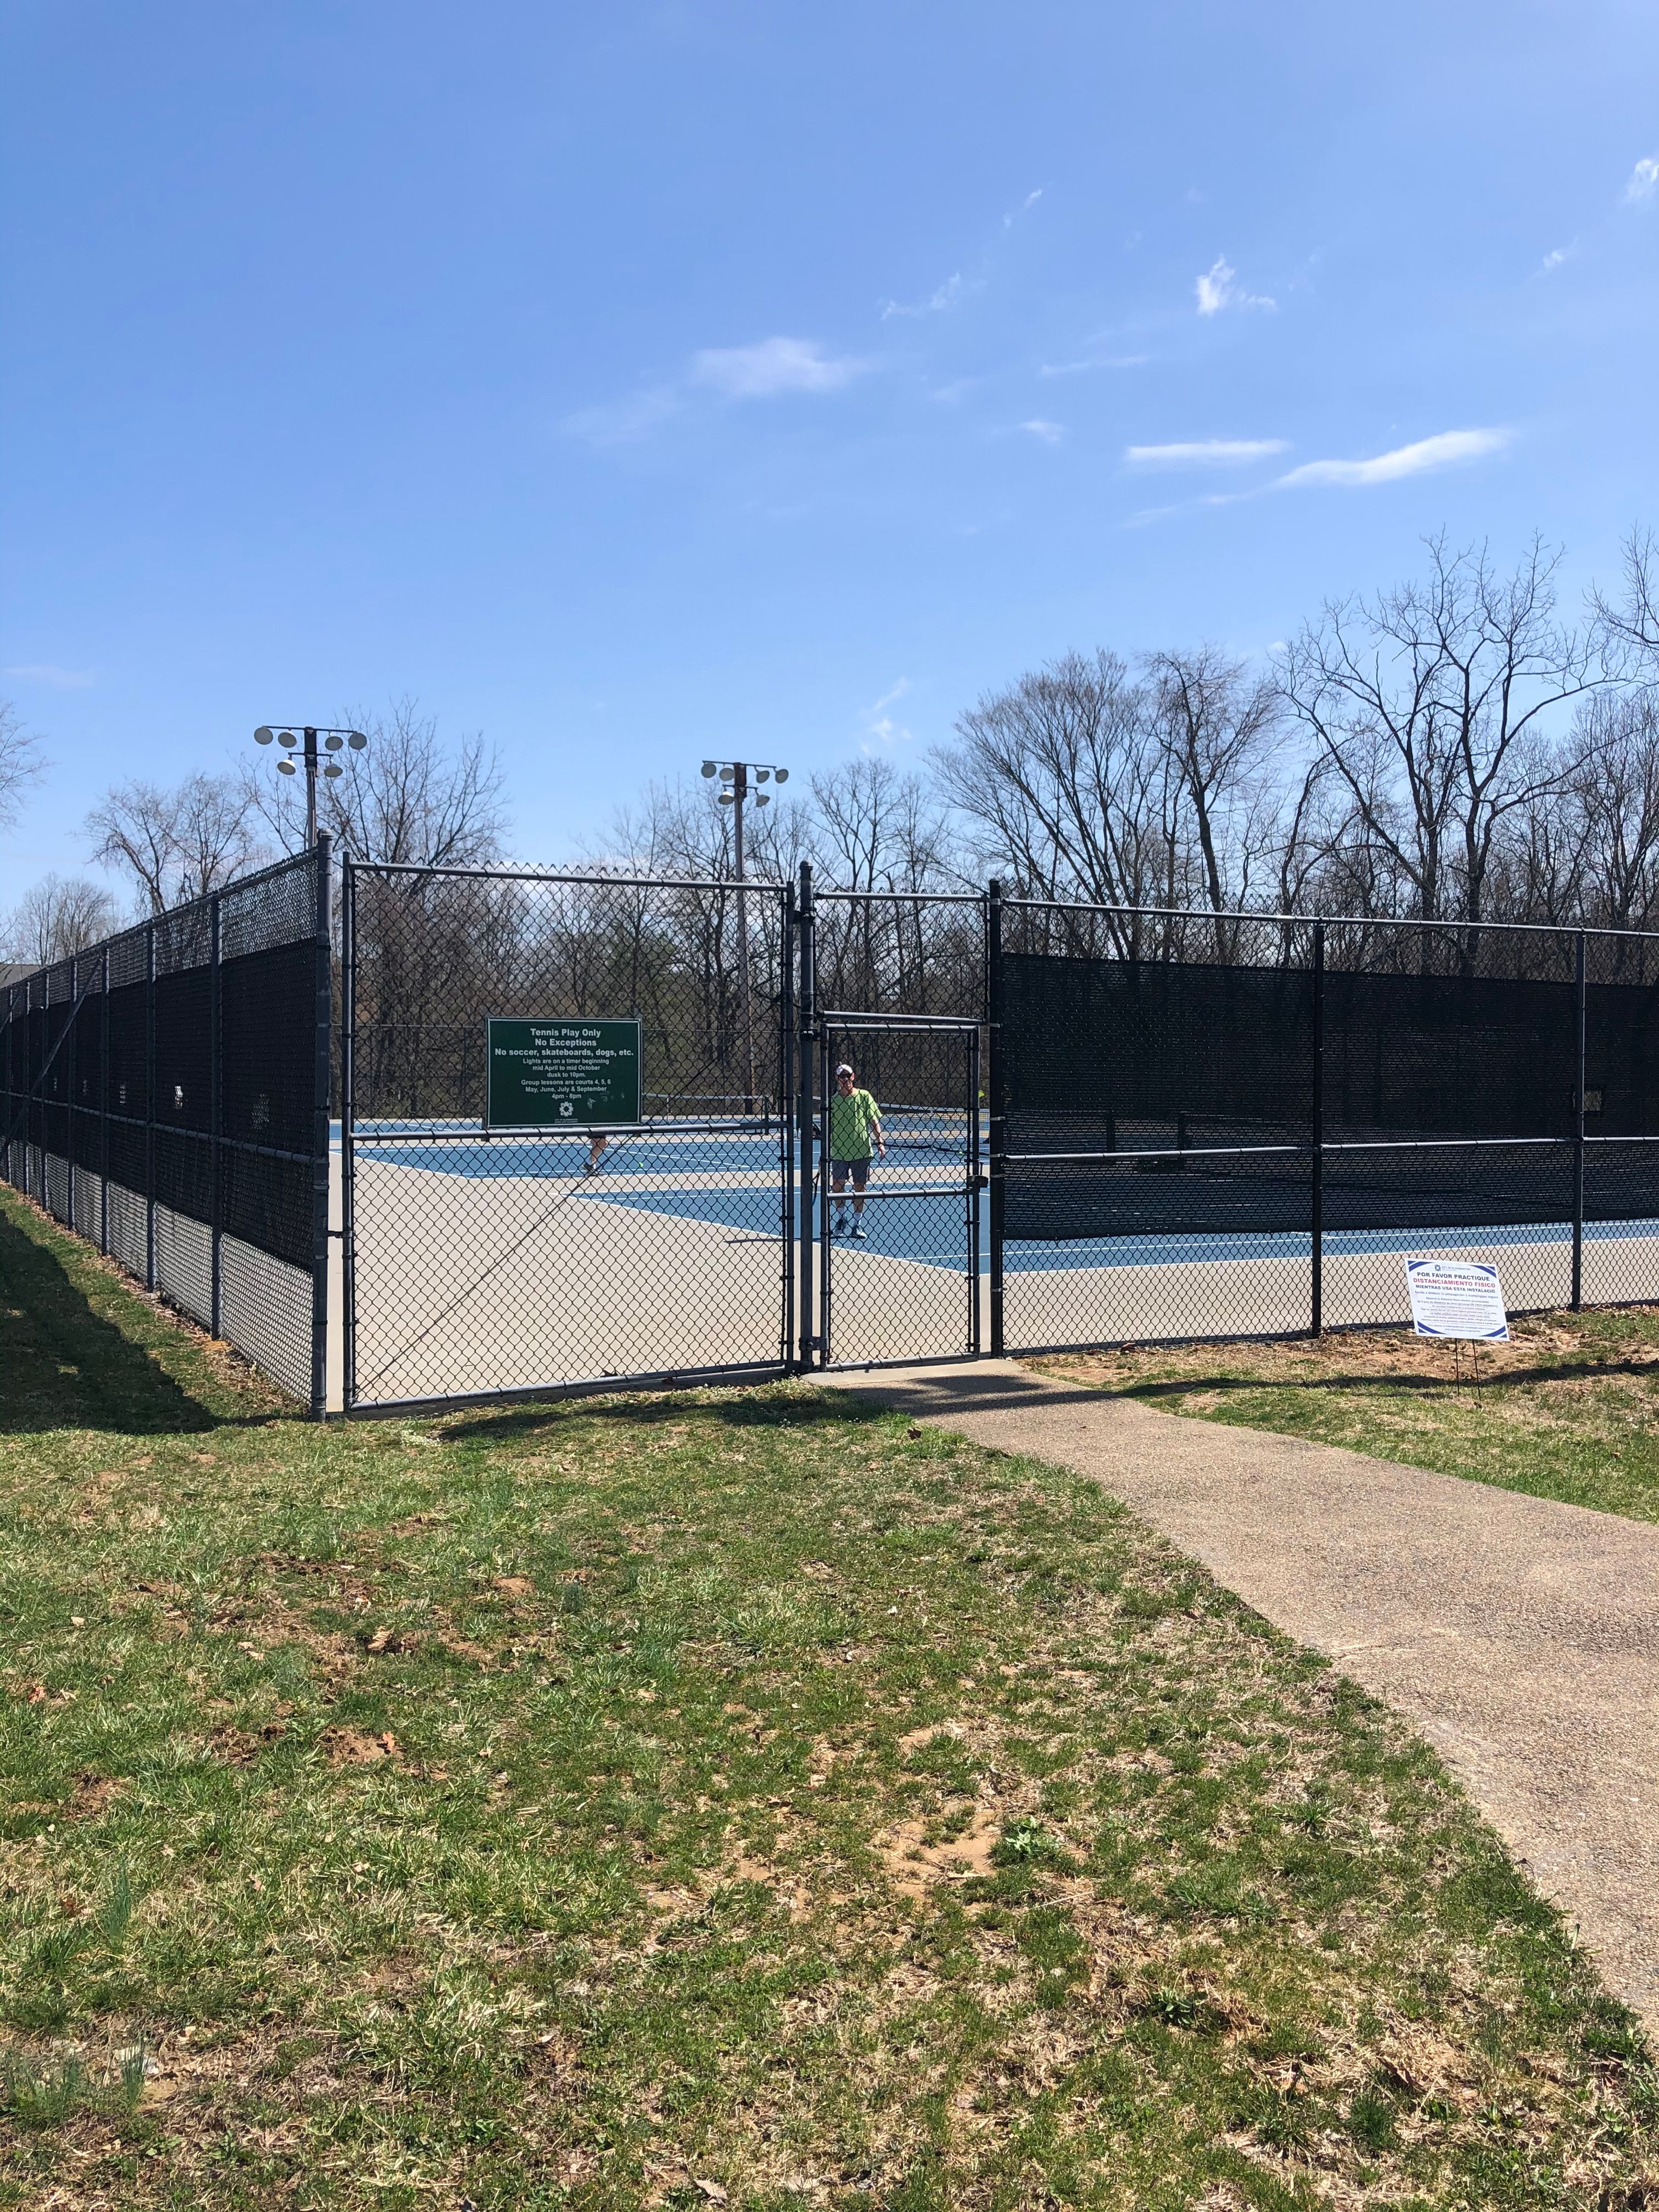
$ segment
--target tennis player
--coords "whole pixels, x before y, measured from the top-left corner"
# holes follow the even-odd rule
[[[851,1235],[858,1240],[866,1237],[861,1220],[872,1153],[884,1158],[885,1150],[877,1102],[870,1092],[858,1087],[854,1067],[843,1062],[836,1069],[836,1091],[830,1102],[829,1146],[831,1187],[836,1209],[833,1233],[846,1233],[848,1228],[846,1191],[849,1177],[853,1185]]]

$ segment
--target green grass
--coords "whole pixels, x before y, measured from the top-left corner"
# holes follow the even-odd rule
[[[393,1424],[310,1426],[14,1199],[0,1205],[0,2206],[83,2208],[678,2206],[933,2208],[1638,2207],[1659,2165],[1659,2086],[1638,2031],[1420,1741],[1080,1480],[799,1387],[604,1401]]]
[[[1032,1363],[1045,1371],[1104,1386],[1175,1413],[1291,1434],[1598,1510],[1659,1521],[1659,1311],[1632,1310],[1516,1318],[1510,1345],[1480,1349],[1480,1387],[1453,1382],[1452,1348],[1396,1330],[1354,1332],[1279,1343],[1131,1347],[1106,1354],[1067,1355]]]

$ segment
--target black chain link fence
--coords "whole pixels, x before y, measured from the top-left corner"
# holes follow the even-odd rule
[[[518,872],[423,869],[347,861],[345,871],[344,1170],[349,1282],[344,1395],[352,1409],[786,1366],[794,1278],[787,1096],[793,1048],[785,895],[776,887]],[[490,1120],[488,1024],[492,1019],[639,1023],[639,1113],[624,1121],[571,1115],[541,1127]]]
[[[320,1413],[325,1406],[330,1005],[328,850],[319,848],[148,921],[74,957],[40,969],[0,993],[0,1170],[11,1183]]]
[[[1497,1262],[1512,1311],[1659,1297],[1659,939],[1611,933],[1138,912],[993,899],[990,990],[997,1024],[993,1222],[994,1340],[1010,1351],[1183,1338],[1289,1334],[1407,1318],[1404,1255],[1434,1255]]]

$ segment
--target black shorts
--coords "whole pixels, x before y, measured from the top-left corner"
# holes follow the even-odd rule
[[[844,1182],[849,1175],[855,1189],[861,1191],[866,1187],[871,1166],[870,1156],[848,1160],[832,1159],[830,1163],[832,1182]]]

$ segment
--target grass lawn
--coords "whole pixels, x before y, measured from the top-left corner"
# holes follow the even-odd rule
[[[1406,1329],[1333,1334],[1318,1341],[1126,1348],[1110,1353],[1061,1355],[1030,1363],[1044,1372],[1099,1384],[1175,1413],[1290,1433],[1569,1503],[1659,1521],[1659,1311],[1642,1310],[1514,1318],[1510,1344],[1480,1348],[1480,1388],[1454,1384],[1451,1346],[1416,1339]]]
[[[1081,1480],[798,1387],[580,1402],[394,1424],[311,1426],[15,1199],[0,1200],[0,2205],[39,2208],[788,2207],[1565,2207],[1623,2212],[1659,2203],[1659,2085],[1637,2031],[1421,1742]]]

